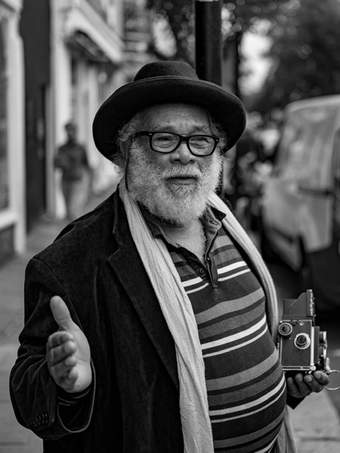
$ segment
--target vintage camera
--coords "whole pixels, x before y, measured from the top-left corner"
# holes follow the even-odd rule
[[[312,372],[316,370],[323,370],[328,374],[331,372],[329,359],[327,356],[327,331],[320,331],[320,327],[315,325],[315,303],[312,290],[309,289],[296,299],[283,299],[283,315],[278,327],[278,343],[281,362],[284,371],[291,371]]]

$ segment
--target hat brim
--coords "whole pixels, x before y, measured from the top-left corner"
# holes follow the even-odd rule
[[[205,108],[227,133],[227,143],[226,150],[234,146],[244,130],[246,122],[246,114],[242,104],[238,98],[217,85],[207,81],[177,76],[160,76],[131,82],[119,88],[102,104],[95,116],[93,123],[93,135],[95,144],[98,149],[105,157],[110,158],[115,152],[116,146],[115,142],[118,130],[138,112],[154,105],[168,103],[180,103],[197,105]]]

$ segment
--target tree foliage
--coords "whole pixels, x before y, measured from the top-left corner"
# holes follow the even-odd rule
[[[293,100],[320,95],[340,92],[340,53],[337,46],[340,41],[340,0],[223,0],[223,30],[225,54],[242,39],[243,32],[256,29],[257,22],[265,20],[268,25],[268,34],[272,42],[268,56],[274,63],[261,92],[252,103],[252,107],[256,108],[263,112],[285,105]],[[175,43],[174,50],[171,58],[183,59],[193,63],[194,55],[194,0],[147,0],[147,5],[152,12],[155,21],[162,19],[167,25],[167,31]],[[170,55],[164,55],[165,59]]]
[[[190,0],[147,0],[147,6],[153,13],[153,17],[154,21],[164,19],[168,26],[168,32],[171,33],[172,37],[175,42],[175,51],[172,57],[178,59],[182,59],[192,63],[193,58],[192,53],[192,39],[194,31],[193,11],[194,13],[193,2]],[[160,53],[157,47],[157,42],[155,39],[154,44],[154,50],[159,53]]]
[[[253,28],[259,20],[266,20],[271,21],[281,12],[282,8],[289,0],[270,0],[272,1],[264,0],[223,0],[223,7],[229,12],[232,25],[238,30],[247,31]]]
[[[313,0],[290,1],[285,9],[273,24],[269,33],[272,43],[268,55],[274,63],[262,91],[253,106],[262,112],[281,107],[294,100],[328,94],[340,93],[340,54],[338,48],[340,40],[340,2],[336,0],[324,0],[320,2]]]
[[[147,0],[147,6],[153,13],[154,20],[165,19],[176,45],[176,49],[172,57],[186,60],[192,63],[194,51],[193,49],[194,35],[194,24],[195,0]],[[274,16],[278,14],[283,4],[287,3],[288,0],[223,0],[223,16],[224,22],[223,26],[225,42],[232,41],[236,33],[247,31],[253,27],[259,19],[266,19],[271,20]]]

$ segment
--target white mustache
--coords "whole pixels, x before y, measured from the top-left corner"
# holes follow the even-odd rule
[[[166,178],[185,177],[199,178],[202,174],[200,170],[196,169],[191,169],[180,167],[173,167],[175,168],[171,168],[164,171],[162,176]]]

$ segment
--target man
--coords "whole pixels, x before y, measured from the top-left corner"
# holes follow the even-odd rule
[[[320,391],[327,382],[327,376],[321,372],[304,377],[300,374],[285,381],[274,344],[278,315],[275,291],[266,267],[246,234],[228,209],[213,192],[218,184],[223,153],[234,145],[244,129],[245,114],[239,99],[214,84],[199,80],[191,67],[183,62],[156,62],[144,65],[132,82],[118,89],[100,108],[94,120],[93,131],[96,145],[101,152],[124,168],[125,173],[117,192],[95,210],[68,226],[52,245],[32,259],[27,268],[25,290],[25,326],[21,334],[18,357],[11,374],[11,395],[17,419],[43,438],[46,452],[185,452],[189,453],[294,451],[286,413],[287,392],[294,405],[311,391]]]
[[[67,220],[71,221],[83,214],[83,210],[88,199],[89,179],[91,172],[85,148],[78,142],[76,125],[71,121],[65,124],[66,140],[64,144],[59,147],[55,159],[55,166],[61,170],[62,176],[61,185],[65,203],[66,213]]]

